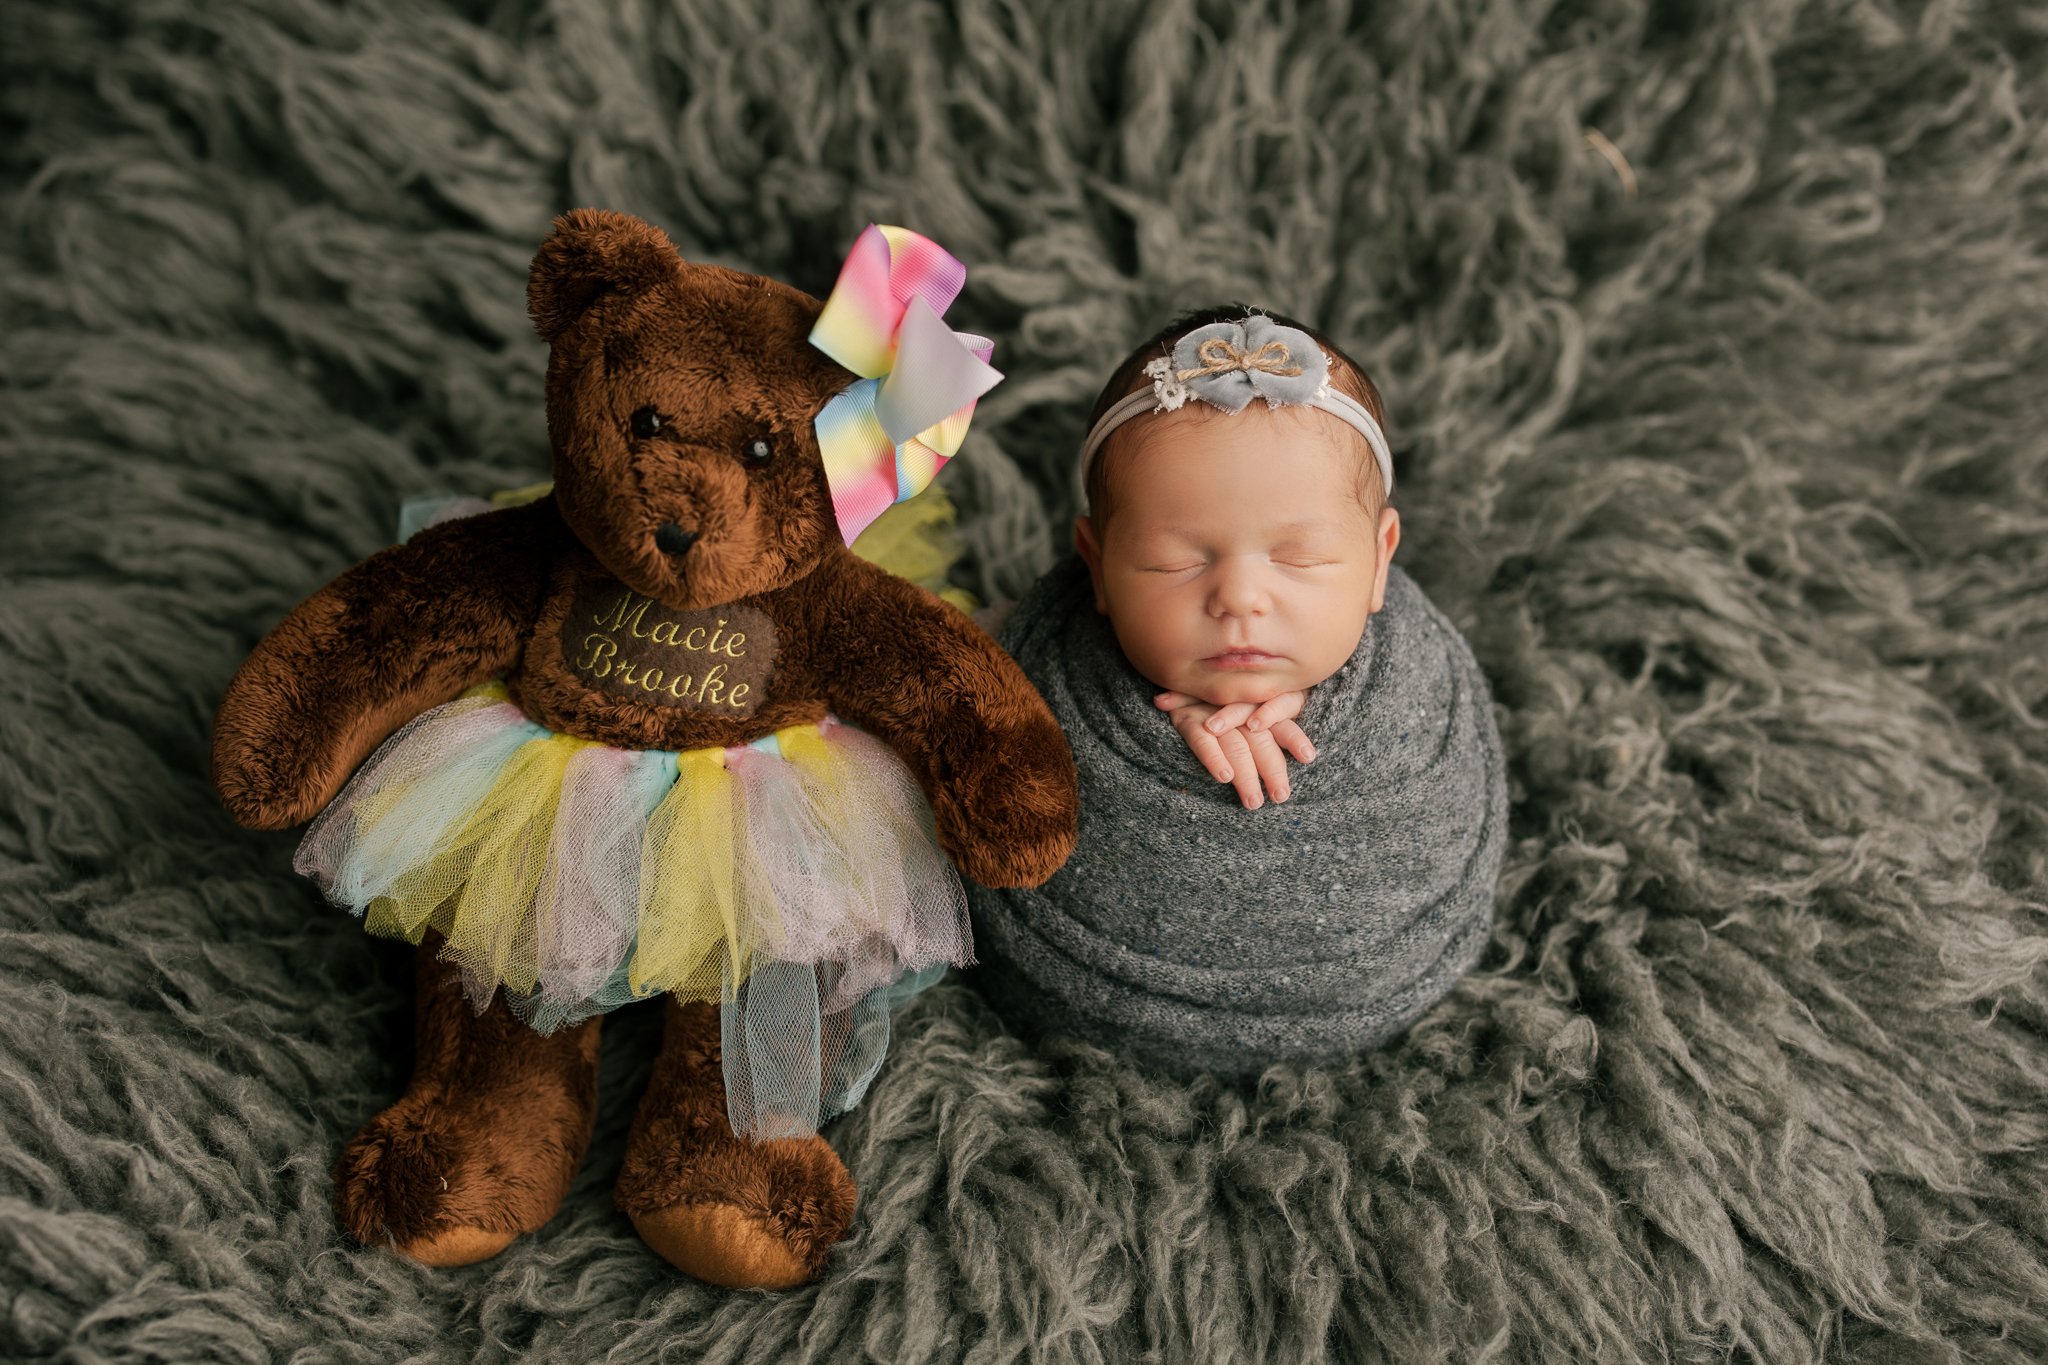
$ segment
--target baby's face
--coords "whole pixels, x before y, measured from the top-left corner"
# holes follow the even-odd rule
[[[1357,496],[1361,439],[1338,419],[1312,409],[1271,409],[1257,401],[1235,415],[1196,405],[1136,422],[1119,435],[1113,511],[1105,527],[1084,516],[1076,523],[1076,545],[1092,572],[1099,609],[1108,615],[1126,658],[1152,683],[1215,703],[1257,702],[1322,681],[1349,659],[1361,639],[1368,617],[1383,604],[1387,568],[1399,537],[1399,517],[1390,507],[1371,517]]]

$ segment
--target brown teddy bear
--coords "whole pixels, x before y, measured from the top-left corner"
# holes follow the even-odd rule
[[[867,391],[852,417],[933,422],[922,438],[894,439],[903,472],[867,471],[887,500],[963,428],[966,409],[944,413],[861,378],[819,349],[820,302],[771,280],[683,260],[660,230],[627,215],[583,209],[561,217],[532,262],[529,309],[550,350],[546,404],[556,483],[541,501],[437,524],[351,568],[299,606],[258,645],[227,688],[215,725],[213,780],[237,820],[267,830],[315,820],[297,863],[377,930],[419,942],[415,1070],[407,1093],[350,1141],[336,1166],[336,1213],[349,1235],[434,1266],[478,1262],[550,1220],[592,1134],[601,1012],[625,1001],[667,994],[664,1042],[629,1135],[615,1198],[646,1242],[683,1271],[723,1286],[786,1287],[815,1277],[856,1206],[853,1182],[815,1125],[859,1098],[886,1047],[888,1005],[910,985],[971,959],[957,869],[987,886],[1037,885],[1064,863],[1077,832],[1076,770],[1053,716],[1014,664],[957,609],[850,553],[849,474],[828,475],[827,410]],[[866,339],[882,366],[915,329],[922,357],[974,340],[932,329],[958,283],[920,281],[944,255],[910,233],[870,228],[858,249],[902,256],[847,306],[901,316],[903,337]],[[918,363],[963,375],[970,410],[985,352]]]

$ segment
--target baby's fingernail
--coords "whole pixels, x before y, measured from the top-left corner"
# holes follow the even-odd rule
[[[1232,772],[1227,768],[1215,770],[1216,779],[1220,782],[1228,782],[1232,780]]]
[[[1204,728],[1213,733],[1219,734],[1223,732],[1224,727],[1217,718],[1213,717],[1204,722]]]
[[[1264,722],[1254,719],[1248,723],[1248,728],[1253,731],[1261,731],[1264,727]]]
[[[1311,746],[1307,751],[1305,761],[1312,761],[1317,755],[1317,751]]]

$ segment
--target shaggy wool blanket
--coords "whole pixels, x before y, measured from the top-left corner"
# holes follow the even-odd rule
[[[1941,0],[1385,0],[961,0],[955,5],[741,0],[8,0],[0,31],[0,1357],[139,1360],[1272,1361],[2028,1362],[2048,1346],[2048,39],[2038,6]],[[296,600],[385,541],[407,496],[518,485],[544,475],[543,356],[522,311],[525,266],[554,213],[581,204],[645,214],[693,255],[824,290],[868,220],[914,225],[964,258],[972,274],[948,321],[992,337],[1006,373],[944,481],[967,517],[969,589],[1016,598],[1066,541],[1069,463],[1090,397],[1126,347],[1187,306],[1245,299],[1327,328],[1387,394],[1405,519],[1400,561],[1469,639],[1494,691],[1513,808],[1496,927],[1478,968],[1400,1039],[1337,1066],[1272,1071],[1252,1093],[1148,1079],[1092,1047],[1011,1038],[963,976],[903,1013],[893,1057],[862,1109],[827,1131],[863,1190],[858,1222],[819,1283],[789,1294],[730,1294],[678,1277],[637,1242],[609,1193],[658,1020],[641,1010],[609,1028],[596,1144],[557,1220],[481,1267],[428,1271],[336,1236],[328,1170],[341,1143],[406,1081],[409,965],[290,873],[294,835],[240,831],[205,781],[210,714],[236,662]]]

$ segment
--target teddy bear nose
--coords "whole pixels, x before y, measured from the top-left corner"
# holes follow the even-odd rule
[[[697,531],[687,530],[673,522],[663,522],[654,534],[657,547],[666,554],[678,555],[687,551],[698,538]]]

